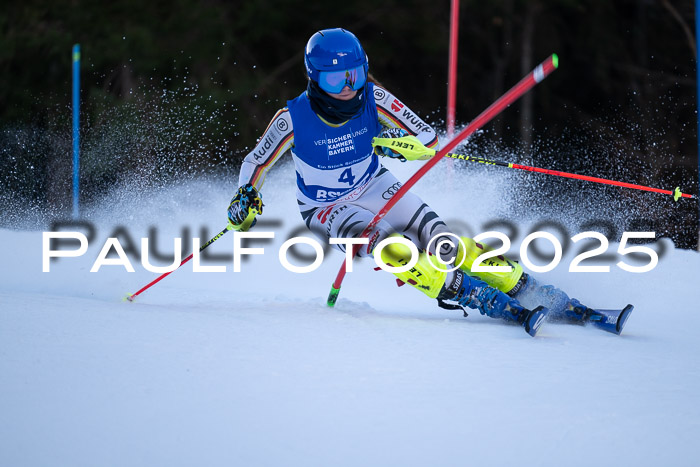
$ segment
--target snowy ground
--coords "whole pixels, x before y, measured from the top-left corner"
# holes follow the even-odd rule
[[[172,241],[186,225],[195,233],[204,225],[212,236],[225,226],[224,209],[234,186],[198,183],[145,197],[123,196],[107,208],[88,213],[98,232],[84,257],[54,260],[49,273],[42,273],[42,233],[0,230],[0,466],[195,465],[279,466],[574,465],[692,466],[700,463],[700,413],[699,316],[695,304],[700,302],[700,254],[667,248],[655,270],[641,274],[626,273],[611,263],[611,273],[568,273],[573,254],[570,250],[556,270],[540,275],[593,307],[637,306],[620,337],[593,328],[548,324],[534,340],[519,328],[472,313],[468,318],[440,308],[414,289],[394,287],[392,276],[363,260],[346,279],[336,309],[326,308],[324,299],[343,256],[332,252],[316,272],[296,275],[281,268],[277,258],[278,247],[300,223],[291,185],[275,182],[279,188],[267,189],[265,218],[281,225],[259,229],[276,233],[275,241],[264,245],[266,253],[244,262],[242,272],[234,273],[229,259],[202,263],[227,267],[226,273],[194,273],[190,262],[129,304],[120,299],[157,277],[134,259],[134,274],[119,266],[103,266],[97,274],[88,272],[108,236],[120,223],[136,241],[157,224],[159,251],[172,252]],[[435,180],[420,183],[414,190],[446,217],[471,219],[474,226],[487,219],[499,184],[483,184],[467,210],[457,198],[446,201],[432,187]],[[229,256],[234,249],[231,233],[211,245],[209,252]],[[290,179],[286,172],[270,175]]]

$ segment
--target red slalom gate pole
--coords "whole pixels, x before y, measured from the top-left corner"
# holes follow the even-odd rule
[[[457,69],[458,47],[459,8],[459,0],[451,0],[451,11],[450,30],[449,49],[448,72],[447,123],[447,139],[451,138],[454,134],[455,120],[456,96]]]
[[[673,191],[656,188],[635,184],[596,177],[576,174],[560,171],[540,168],[505,162],[492,160],[464,155],[449,153],[446,157],[490,165],[494,165],[557,176],[588,181],[598,183],[646,191],[661,193],[673,196],[675,201],[682,197],[684,198],[697,199],[697,196],[690,194],[682,193],[678,187]]]
[[[378,223],[418,180],[433,167],[446,155],[465,139],[492,119],[512,103],[540,82],[558,67],[558,56],[554,54],[549,57],[480,114],[461,131],[443,148],[417,171],[397,192],[373,218],[361,234],[360,238],[366,238]],[[327,305],[332,307],[336,303],[342,283],[347,272],[346,264],[344,260],[333,284],[327,300]],[[362,245],[353,245],[352,257],[356,255]]]
[[[124,299],[133,302],[136,297],[166,277],[186,263],[193,258],[194,252],[188,256],[188,257],[181,261],[180,265],[172,271],[164,273],[146,285],[136,292],[132,294],[128,294]],[[199,252],[203,251],[206,248],[225,234],[229,229],[227,227],[199,248]]]

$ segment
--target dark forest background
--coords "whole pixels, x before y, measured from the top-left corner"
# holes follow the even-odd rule
[[[71,133],[71,46],[82,44],[82,201],[87,204],[127,177],[145,184],[210,173],[235,174],[243,156],[253,146],[275,112],[304,88],[303,50],[308,37],[320,28],[343,27],[353,31],[365,45],[373,75],[430,123],[444,130],[450,9],[450,0],[314,1],[283,0],[53,1],[27,0],[3,3],[0,13],[0,204],[6,226],[11,212],[29,208],[58,217],[70,213]],[[476,141],[486,152],[507,152],[510,161],[670,189],[680,186],[684,192],[698,194],[695,21],[694,2],[663,0],[460,0],[457,124],[465,124],[554,51],[560,58],[560,70],[489,125]],[[678,247],[696,248],[698,236],[698,201],[668,199],[654,215]]]

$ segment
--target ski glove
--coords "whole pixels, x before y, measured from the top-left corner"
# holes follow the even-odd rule
[[[240,187],[231,202],[228,208],[228,228],[238,231],[247,231],[258,222],[256,218],[257,214],[262,214],[263,203],[260,194],[254,186],[249,184]]]
[[[399,153],[385,146],[380,146],[376,145],[378,146],[374,146],[374,152],[379,156],[383,156],[398,159],[403,162],[407,161],[405,157]],[[377,136],[380,138],[398,138],[403,137],[409,135],[407,131],[401,128],[386,128]]]

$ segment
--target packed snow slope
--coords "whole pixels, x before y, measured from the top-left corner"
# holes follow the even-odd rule
[[[249,243],[266,251],[243,262],[241,272],[232,272],[233,233],[225,235],[209,247],[201,266],[226,268],[226,272],[194,272],[191,261],[130,303],[121,300],[159,275],[145,270],[138,257],[128,256],[136,272],[119,265],[103,265],[98,272],[89,272],[109,236],[121,226],[140,252],[140,239],[150,234],[160,252],[173,255],[173,238],[197,235],[204,226],[207,239],[225,227],[225,209],[236,182],[188,182],[165,190],[117,191],[85,215],[96,231],[84,256],[52,260],[49,272],[42,272],[42,231],[0,230],[0,466],[155,466],[281,466],[428,466],[563,466],[696,466],[700,460],[700,374],[699,253],[674,249],[666,240],[655,244],[661,260],[651,272],[633,274],[619,269],[617,260],[642,265],[617,254],[618,244],[610,242],[604,262],[610,266],[609,273],[572,273],[567,270],[577,252],[570,245],[557,269],[538,275],[593,307],[620,307],[632,302],[636,307],[621,337],[589,327],[546,324],[534,340],[520,328],[473,313],[468,317],[436,307],[436,303],[410,287],[397,288],[391,274],[373,270],[374,263],[362,259],[347,276],[335,309],[325,307],[326,294],[344,256],[331,252],[316,271],[299,275],[283,269],[278,258],[279,245],[290,236],[305,235],[294,197],[293,170],[289,165],[270,174],[264,193],[265,211],[254,231],[275,233],[273,241]],[[472,235],[508,210],[503,172],[487,171],[476,177],[439,168],[414,188],[444,219],[470,226]],[[559,220],[576,235],[574,218],[589,205],[582,203],[558,210]],[[518,215],[519,236],[511,238],[514,253],[540,212]],[[392,166],[404,180],[417,167]]]

